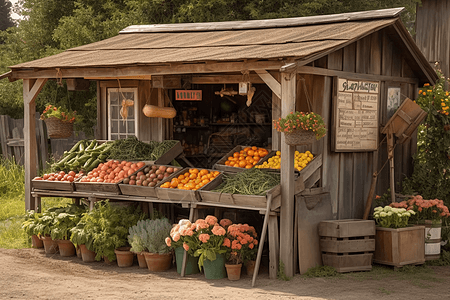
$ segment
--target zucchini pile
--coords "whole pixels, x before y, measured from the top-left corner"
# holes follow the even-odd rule
[[[75,171],[77,172],[82,170],[86,172],[90,171],[100,164],[101,162],[105,162],[108,157],[110,153],[110,148],[113,142],[107,142],[100,145],[95,139],[91,141],[87,140],[81,140],[76,143],[69,151],[65,151],[62,158],[51,166],[52,170],[69,172],[70,171]]]

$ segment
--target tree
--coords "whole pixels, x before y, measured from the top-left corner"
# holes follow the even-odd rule
[[[15,24],[11,17],[11,9],[12,5],[10,1],[6,0],[0,0],[0,31],[3,31],[10,27],[13,27]]]

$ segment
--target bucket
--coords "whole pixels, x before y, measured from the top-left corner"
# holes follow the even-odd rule
[[[196,274],[200,272],[198,265],[198,257],[195,257],[191,255],[187,254],[186,256],[187,258],[185,270],[185,275],[187,275]],[[178,247],[176,248],[175,249],[175,253],[176,259],[177,271],[180,275],[181,273],[182,265],[184,253],[184,251],[183,247]]]
[[[221,279],[226,277],[227,276],[225,266],[225,255],[223,254],[216,254],[216,260],[212,261],[206,258],[204,261],[203,269],[204,269],[205,278],[208,279]]]
[[[441,226],[442,226],[441,222],[437,223],[434,223],[430,220],[425,220],[425,260],[433,260],[440,259],[441,245]]]

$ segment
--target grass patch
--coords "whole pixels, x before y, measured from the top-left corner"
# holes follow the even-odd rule
[[[343,276],[341,274],[337,272],[335,268],[330,266],[318,266],[307,269],[307,272],[300,276],[308,278],[322,277],[339,277]]]

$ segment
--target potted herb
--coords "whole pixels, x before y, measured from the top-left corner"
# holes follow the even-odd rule
[[[425,262],[424,230],[425,226],[408,226],[409,218],[414,215],[414,211],[408,211],[404,208],[393,208],[389,206],[384,207],[375,207],[373,216],[377,224],[375,239],[375,250],[373,258],[374,262],[381,264],[391,265],[397,267],[410,264],[420,264]]]
[[[165,241],[165,239],[170,233],[172,226],[166,218],[160,218],[162,219],[145,220],[143,225],[147,234],[144,238],[144,243],[145,249],[149,252],[144,252],[146,262],[149,270],[157,272],[160,271],[164,271],[170,268],[170,266],[172,259],[172,254],[170,250]]]
[[[40,238],[41,232],[38,231],[37,226],[39,222],[39,218],[40,218],[42,214],[38,213],[37,213],[33,210],[29,210],[26,215],[23,224],[22,222],[22,227],[25,231],[30,238],[31,236],[32,246],[34,248],[44,248],[43,243],[41,239]]]
[[[81,219],[82,214],[86,212],[86,207],[83,205],[71,204],[57,211],[54,217],[53,224],[50,235],[52,239],[57,241],[59,250],[61,256],[70,256],[75,255],[75,249],[74,244],[69,240],[73,230]]]
[[[128,229],[144,217],[143,213],[138,209],[136,209],[132,206],[127,207],[113,206],[107,201],[96,202],[95,208],[91,211],[84,214],[79,223],[72,233],[71,239],[75,244],[84,245],[87,249],[96,253],[95,260],[99,261],[103,258],[111,262],[116,260],[115,249],[123,246],[127,246],[127,241]]]
[[[273,120],[273,125],[276,130],[285,134],[285,140],[286,144],[294,146],[297,145],[304,145],[313,143],[316,140],[320,140],[326,133],[326,127],[322,117],[318,114],[313,112],[292,112],[285,117],[277,120]]]
[[[57,241],[54,241],[50,236],[53,225],[54,218],[57,214],[56,210],[60,207],[54,207],[47,210],[46,212],[42,213],[42,216],[37,219],[35,230],[40,233],[41,238],[43,242],[44,248],[46,254],[55,254],[58,250],[58,246]]]
[[[146,220],[139,220],[136,225],[130,227],[128,237],[127,237],[129,245],[131,246],[130,251],[136,254],[138,259],[139,267],[143,268],[147,268],[147,264],[144,256],[145,246],[147,242],[148,237],[146,229]]]

